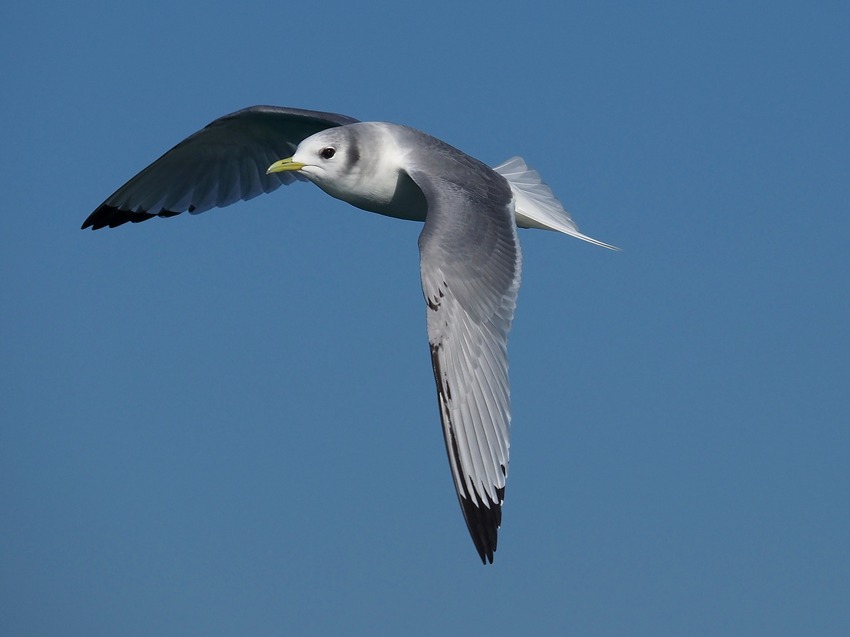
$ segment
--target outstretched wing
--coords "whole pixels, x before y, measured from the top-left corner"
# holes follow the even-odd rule
[[[303,139],[317,132],[331,127],[355,123],[355,119],[339,114],[270,106],[253,106],[222,117],[182,141],[131,179],[114,193],[87,218],[81,228],[115,227],[127,222],[140,222],[155,216],[170,217],[184,212],[199,213],[214,207],[221,207],[273,191],[281,185],[303,178],[292,172],[266,174],[266,169],[275,161],[291,155]]]
[[[519,286],[521,260],[513,213],[512,193],[506,181],[484,165],[450,147],[439,147],[409,171],[409,176],[423,191],[428,207],[424,228],[419,239],[422,285],[427,304],[427,326],[441,418],[449,462],[464,518],[482,561],[492,562],[496,546],[509,459],[510,407],[506,346]]]

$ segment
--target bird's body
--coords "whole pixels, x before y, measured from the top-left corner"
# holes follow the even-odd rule
[[[378,122],[359,122],[342,115],[273,107],[253,107],[219,119],[182,142],[119,189],[87,219],[82,227],[109,227],[187,211],[196,213],[268,192],[287,182],[307,178],[332,196],[365,210],[399,218],[425,222],[419,240],[422,287],[426,302],[427,327],[444,435],[454,482],[467,526],[482,560],[493,562],[509,458],[510,408],[506,346],[519,286],[521,262],[516,226],[553,229],[610,248],[582,234],[541,179],[517,157],[494,169],[439,140],[410,127]]]

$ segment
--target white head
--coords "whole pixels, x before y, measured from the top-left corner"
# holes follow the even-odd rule
[[[370,123],[359,123],[327,129],[302,140],[292,157],[277,161],[268,168],[267,172],[297,171],[332,196],[350,203],[360,208],[384,214],[394,214],[392,203],[403,174],[404,156],[395,141],[394,129],[391,125]]]

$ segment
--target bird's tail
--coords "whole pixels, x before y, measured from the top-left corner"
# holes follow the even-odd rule
[[[514,194],[516,223],[518,227],[554,230],[612,250],[620,250],[614,246],[599,241],[581,233],[569,214],[547,185],[542,182],[538,173],[527,166],[522,158],[514,157],[493,168],[498,173],[506,178]]]

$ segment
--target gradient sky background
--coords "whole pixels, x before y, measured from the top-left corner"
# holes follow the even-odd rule
[[[0,11],[3,223],[0,290],[0,634],[12,636],[273,635],[838,635],[850,627],[850,338],[848,334],[850,201],[850,4],[836,3],[499,3],[211,2],[11,3]],[[514,417],[511,472],[495,566],[482,567],[464,527],[446,462],[427,347],[414,224],[362,213],[303,183],[221,210],[95,232],[78,230],[85,217],[118,186],[185,136],[223,114],[261,102],[412,124],[493,165],[518,153],[543,175],[587,234],[624,248],[616,254],[554,233],[523,231],[523,285],[510,346]]]

